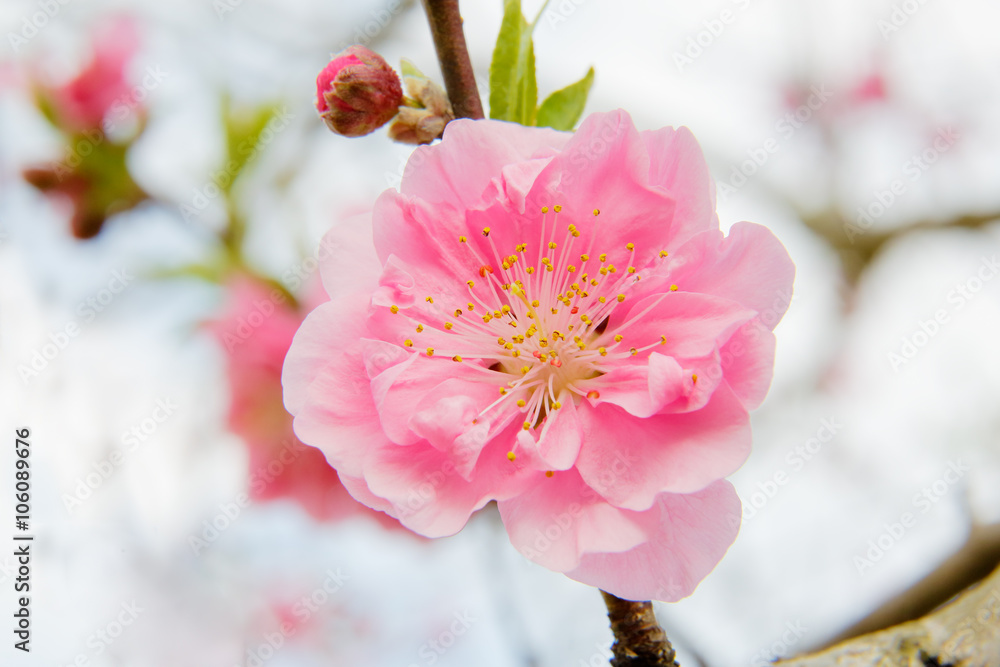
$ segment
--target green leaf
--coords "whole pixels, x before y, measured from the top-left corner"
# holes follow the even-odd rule
[[[233,109],[227,98],[223,103],[224,119],[227,144],[227,159],[223,166],[229,177],[227,181],[221,185],[225,191],[229,191],[246,165],[257,156],[263,147],[259,145],[261,135],[269,122],[279,113],[280,107],[276,104],[264,106],[253,109]]]
[[[427,78],[412,62],[406,59],[401,59],[401,66],[400,70],[402,76],[407,76],[421,78]]]
[[[490,118],[511,121],[533,126],[537,101],[537,91],[533,45],[531,35],[534,25],[527,22],[522,13],[520,0],[505,0],[504,16],[494,51],[490,69]]]
[[[554,128],[555,130],[572,131],[582,115],[594,78],[594,70],[592,66],[586,75],[580,80],[554,92],[545,99],[538,110],[536,120],[536,125]]]

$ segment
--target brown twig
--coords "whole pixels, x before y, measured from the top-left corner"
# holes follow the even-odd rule
[[[423,0],[444,81],[456,118],[484,119],[484,113],[465,39],[457,0]]]
[[[650,602],[638,602],[623,600],[604,591],[601,591],[608,610],[608,614],[615,639],[612,649],[614,656],[610,663],[612,667],[679,667],[675,659],[675,653],[662,628],[658,625]]]

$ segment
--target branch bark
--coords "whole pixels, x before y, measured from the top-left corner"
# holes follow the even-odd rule
[[[923,618],[871,634],[846,641],[824,651],[775,663],[775,667],[925,667],[950,665],[956,667],[995,667],[1000,659],[1000,568],[986,579],[968,589],[950,603]]]
[[[663,630],[657,623],[651,602],[638,602],[623,600],[605,591],[601,591],[607,607],[612,631],[616,640],[611,648],[614,656],[610,663],[612,667],[680,667],[675,660],[675,653]]]
[[[483,119],[484,115],[482,104],[475,78],[464,35],[458,0],[423,0],[438,58],[447,90],[456,118]]]

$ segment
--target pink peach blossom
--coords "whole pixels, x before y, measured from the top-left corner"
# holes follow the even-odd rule
[[[335,133],[350,137],[364,136],[388,122],[396,115],[403,100],[402,86],[399,77],[380,55],[361,45],[354,45],[335,55],[317,77],[316,108],[326,124]]]
[[[751,448],[748,412],[763,400],[771,380],[775,340],[772,331],[789,301],[794,268],[783,247],[765,227],[739,222],[724,237],[715,212],[714,185],[698,144],[686,128],[638,132],[625,111],[591,115],[574,134],[487,120],[451,122],[438,145],[418,148],[410,159],[399,192],[388,190],[376,201],[371,226],[351,224],[330,231],[323,247],[339,248],[320,267],[331,300],[310,313],[294,338],[283,372],[284,397],[301,440],[322,450],[354,498],[392,515],[417,533],[436,538],[459,531],[473,512],[495,499],[514,547],[538,564],[627,599],[677,600],[690,594],[723,556],[738,532],[742,507],[726,477],[742,464]]]
[[[246,442],[250,458],[250,496],[256,500],[290,498],[300,503],[310,514],[319,519],[333,520],[359,514],[369,515],[390,527],[399,528],[399,523],[380,512],[375,512],[355,501],[342,486],[335,470],[330,467],[319,450],[304,445],[294,436],[291,418],[282,405],[280,380],[282,363],[305,311],[292,306],[282,292],[251,278],[240,277],[229,285],[229,305],[222,319],[213,323],[211,329],[226,351],[231,400],[229,415],[229,427]],[[317,285],[307,299],[311,307],[326,299]]]
[[[47,91],[60,119],[75,131],[102,128],[102,122],[116,100],[128,99],[131,87],[125,72],[139,48],[139,35],[134,21],[126,17],[117,17],[97,27],[93,34],[93,55],[88,65],[73,78],[65,83]]]

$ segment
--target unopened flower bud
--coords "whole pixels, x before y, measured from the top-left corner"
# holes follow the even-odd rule
[[[446,124],[454,119],[454,114],[446,93],[438,84],[428,78],[408,62],[403,61],[403,78],[407,93],[406,106],[401,107],[398,115],[389,126],[389,138],[402,143],[417,144],[426,144],[441,136]]]
[[[317,94],[316,107],[328,127],[335,133],[351,137],[366,135],[385,124],[394,117],[403,101],[402,88],[397,74],[382,57],[363,46],[355,45],[337,54],[317,77]]]

